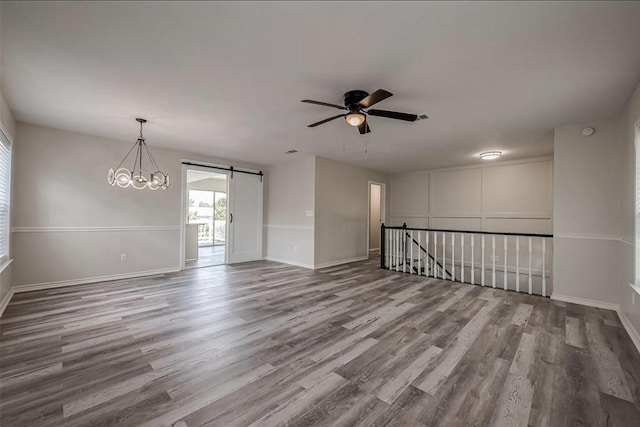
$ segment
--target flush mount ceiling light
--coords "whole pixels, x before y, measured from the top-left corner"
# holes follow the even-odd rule
[[[478,156],[483,160],[494,160],[500,158],[502,154],[502,152],[498,151],[491,151],[487,152],[483,152]]]
[[[151,153],[144,139],[142,130],[143,124],[148,121],[139,117],[135,120],[140,123],[140,136],[124,158],[115,169],[111,168],[108,173],[108,183],[113,186],[117,185],[123,188],[131,186],[136,189],[141,189],[148,188],[154,190],[159,189],[167,189],[170,183],[168,175],[160,170]],[[122,166],[135,150],[136,154],[131,170]],[[148,160],[151,172],[143,168],[143,155],[146,153]]]

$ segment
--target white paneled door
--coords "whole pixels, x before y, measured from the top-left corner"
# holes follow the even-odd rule
[[[228,264],[258,260],[262,259],[262,210],[263,184],[260,176],[256,175],[236,172],[230,177],[229,186],[228,214],[227,219],[228,223],[229,237],[227,248],[228,252]]]

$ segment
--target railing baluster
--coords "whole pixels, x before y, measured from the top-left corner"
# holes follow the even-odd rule
[[[507,263],[507,237],[505,234],[504,239],[504,259],[503,284],[504,290],[508,290],[508,284]]]
[[[474,251],[475,253],[475,247],[474,242],[475,238],[474,234],[471,234],[471,284],[475,284],[475,256]]]
[[[481,285],[485,287],[485,235],[483,234],[481,238],[481,247],[482,251],[481,262],[482,260],[481,269]]]
[[[434,232],[433,240],[434,242],[434,255],[432,263],[433,265],[432,271],[434,272],[433,277],[437,278],[438,277],[437,270],[437,248],[438,244],[437,236],[437,232]]]
[[[407,234],[406,228],[402,230],[401,240],[402,250],[402,261],[403,259],[402,265],[402,269],[403,273],[406,273],[406,260],[407,252],[406,254],[407,244],[407,238],[406,234]]]
[[[518,235],[516,238],[516,291],[520,293],[520,282],[519,263],[519,258],[520,258],[519,254],[520,250],[519,237]]]
[[[396,260],[395,265],[396,271],[399,271],[400,259],[400,254],[399,249],[400,251],[399,238],[399,230],[396,230],[395,237],[395,256]]]
[[[386,268],[388,259],[387,256],[388,245],[387,244],[386,231],[383,227],[382,229],[382,233],[381,237],[384,241],[384,245],[382,246],[385,250],[381,251],[381,256],[383,257],[384,261],[384,268]]]
[[[529,263],[528,282],[529,294],[532,294],[532,239],[530,236],[528,239],[528,253]]]
[[[442,279],[446,279],[445,273],[446,271],[446,234],[444,231],[442,234],[442,250],[443,254],[441,271],[441,277]]]
[[[389,267],[392,271],[395,267],[395,234],[396,230],[394,229],[395,230],[391,230],[390,239],[391,252],[390,254],[391,260]]]
[[[410,231],[410,237],[409,241],[410,247],[410,274],[414,274],[414,270],[413,269],[414,265],[413,252],[414,242],[413,235],[413,231]]]
[[[400,244],[399,240],[400,232],[399,230],[396,230],[395,238],[396,252],[395,251],[396,256],[396,260],[395,265],[396,267],[396,271],[399,271],[400,259]]]
[[[542,296],[545,297],[546,295],[546,239],[542,237]]]
[[[464,283],[465,270],[464,269],[464,245],[465,241],[464,234],[460,232],[461,242],[461,282]]]
[[[418,275],[422,275],[421,268],[422,268],[421,263],[421,231],[418,231],[417,241],[418,241],[417,259],[418,267],[417,266],[418,271]]]
[[[496,289],[496,278],[495,265],[496,261],[495,244],[495,235],[492,235],[492,287]]]
[[[451,243],[452,247],[451,262],[451,270],[452,268],[451,275],[452,281],[455,281],[455,233],[451,233]]]

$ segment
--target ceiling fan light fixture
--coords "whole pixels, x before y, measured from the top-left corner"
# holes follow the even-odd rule
[[[360,126],[365,120],[365,116],[364,114],[357,111],[353,111],[347,114],[346,113],[345,119],[348,124],[355,127]]]
[[[487,152],[484,152],[478,155],[483,160],[494,160],[499,158],[502,156],[502,152],[498,151],[491,151]]]

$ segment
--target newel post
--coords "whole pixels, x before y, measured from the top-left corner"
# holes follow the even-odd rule
[[[387,268],[385,260],[386,248],[386,241],[385,224],[381,223],[380,245],[379,243],[380,250],[380,267],[381,269],[385,269]]]

